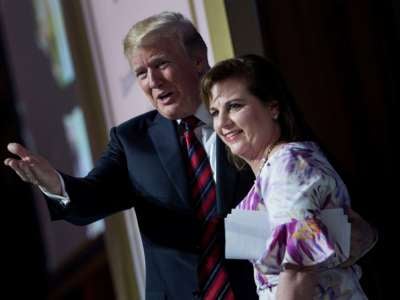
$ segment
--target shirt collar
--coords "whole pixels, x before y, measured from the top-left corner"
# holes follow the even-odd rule
[[[202,102],[194,114],[194,116],[207,125],[207,126],[212,128],[212,118],[211,116],[205,107],[203,103]],[[177,123],[180,124],[182,120],[181,119],[177,119]]]

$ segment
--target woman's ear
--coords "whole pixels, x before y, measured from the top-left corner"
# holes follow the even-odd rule
[[[273,119],[276,120],[278,119],[280,111],[279,104],[277,100],[271,100],[268,104],[268,106],[269,108]]]

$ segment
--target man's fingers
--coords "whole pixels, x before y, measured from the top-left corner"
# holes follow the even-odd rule
[[[8,158],[4,160],[4,164],[7,166],[10,166],[10,164],[12,160],[11,158]]]
[[[56,170],[49,164],[47,160],[43,158],[38,155],[34,155],[30,153],[27,149],[20,145],[16,143],[10,143],[8,146],[8,150],[12,153],[20,157],[20,159],[16,158],[7,158],[4,160],[4,164],[12,168],[21,179],[26,182],[29,182],[35,185],[39,185],[44,188],[48,191],[54,194],[61,194],[61,185]]]
[[[22,160],[18,160],[9,158],[5,160],[5,164],[13,169],[15,172],[23,181],[28,182],[35,184],[38,184],[38,181],[30,165],[31,163],[26,162]]]
[[[12,159],[11,160],[10,158],[5,160],[5,164],[14,170],[14,171],[22,180],[27,182],[29,181],[23,169],[22,169],[18,160]]]
[[[27,163],[23,161],[19,161],[20,168],[23,172],[28,180],[28,182],[38,185],[38,181],[29,163]]]
[[[22,159],[23,159],[29,156],[30,154],[30,152],[25,148],[21,145],[17,143],[10,143],[7,145],[7,149],[12,153],[18,156]]]
[[[25,173],[20,170],[15,170],[16,174],[25,182],[30,182],[28,178],[26,177]]]
[[[10,158],[7,158],[4,162],[4,163],[15,171],[18,171],[19,169],[19,165],[18,160]]]

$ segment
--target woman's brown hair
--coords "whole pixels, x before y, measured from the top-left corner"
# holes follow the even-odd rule
[[[207,108],[209,107],[211,98],[211,90],[216,83],[232,78],[244,80],[250,93],[258,98],[262,103],[266,104],[272,101],[277,101],[279,108],[279,115],[277,121],[280,125],[281,133],[280,141],[290,142],[314,139],[314,135],[304,121],[303,117],[300,113],[292,95],[288,89],[285,81],[275,65],[269,60],[261,56],[251,54],[225,60],[218,63],[206,73],[202,80],[201,89],[201,96]],[[234,161],[237,166],[242,165],[235,157]]]

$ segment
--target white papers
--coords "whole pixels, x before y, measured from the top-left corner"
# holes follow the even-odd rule
[[[231,214],[228,215],[225,219],[225,257],[232,259],[251,259],[260,257],[265,248],[267,238],[271,235],[271,231],[269,219],[267,211],[251,211],[247,210],[233,209]]]
[[[321,211],[320,218],[321,220],[327,228],[329,233],[339,246],[341,249],[345,257],[348,258],[350,254],[351,229],[351,225],[348,220],[348,216],[344,214],[343,208],[336,208],[334,209],[326,209]]]
[[[266,242],[272,233],[272,229],[270,223],[267,211],[256,211],[233,209],[231,213],[225,219],[225,257],[229,259],[257,259],[261,257],[266,246]],[[350,243],[351,225],[348,221],[348,219],[341,208],[330,209],[322,210],[320,216],[321,220],[328,229],[330,234],[342,250],[345,257],[349,257],[350,251]]]

